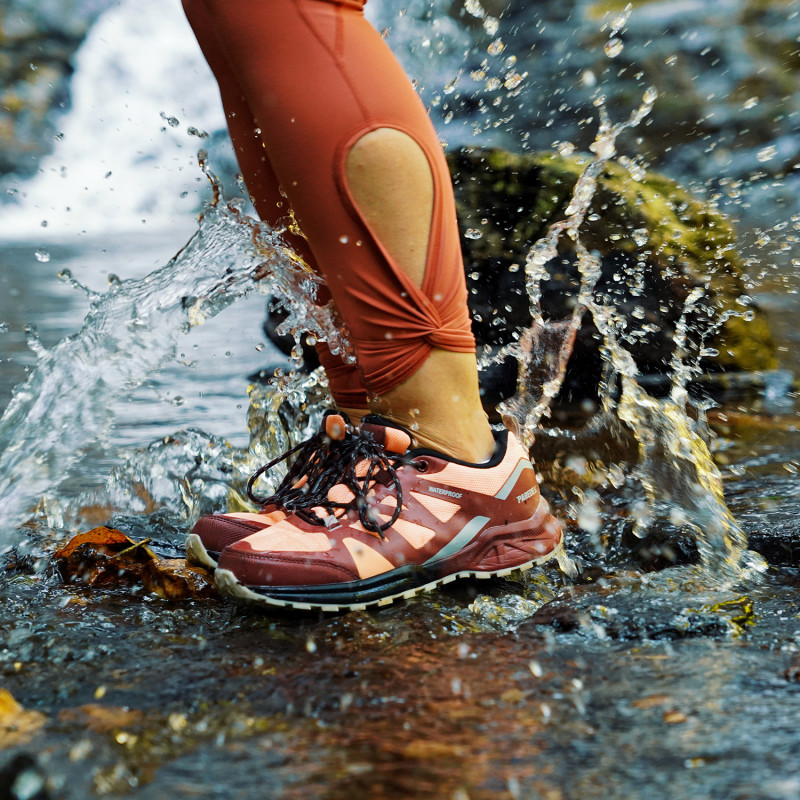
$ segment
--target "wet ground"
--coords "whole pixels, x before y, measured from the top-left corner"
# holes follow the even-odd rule
[[[608,576],[588,584],[557,589],[558,577],[538,575],[532,583],[469,584],[381,611],[326,618],[264,616],[217,600],[170,602],[128,591],[92,592],[65,589],[51,576],[7,576],[2,592],[2,684],[21,706],[0,705],[0,736],[4,745],[5,797],[165,796],[247,798],[253,797],[656,798],[793,798],[800,792],[800,745],[795,734],[800,704],[800,575],[796,568],[773,569],[761,584],[717,593],[647,588],[632,574]],[[543,596],[556,589],[556,598],[540,607]]]
[[[269,615],[216,598],[164,600],[125,576],[103,588],[64,583],[52,563],[52,540],[40,522],[31,526],[31,542],[8,558],[0,589],[0,684],[7,693],[0,694],[0,798],[165,797],[168,793],[188,798],[618,798],[794,798],[800,795],[800,742],[796,734],[800,708],[800,485],[790,469],[800,461],[800,435],[794,414],[742,414],[729,407],[727,419],[713,418],[731,509],[772,566],[762,578],[720,588],[678,567],[647,573],[618,548],[619,525],[608,512],[602,533],[607,553],[571,520],[572,550],[584,573],[573,582],[552,567],[517,580],[470,581],[387,609],[338,615]],[[150,516],[144,527],[157,554],[172,555],[181,533]],[[610,493],[606,507],[630,505],[631,497]],[[556,493],[563,516],[569,510]]]

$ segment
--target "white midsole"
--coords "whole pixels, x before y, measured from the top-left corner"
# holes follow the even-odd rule
[[[209,570],[215,570],[218,566],[216,561],[211,557],[197,534],[191,533],[187,535],[186,546],[186,553],[187,561],[197,564]]]
[[[529,562],[516,566],[493,571],[480,571],[466,570],[451,574],[422,585],[380,598],[363,602],[334,604],[283,600],[258,593],[241,584],[231,571],[224,569],[217,569],[215,573],[215,582],[220,592],[228,596],[251,603],[276,607],[291,608],[301,610],[317,610],[334,612],[348,610],[363,610],[371,606],[386,606],[399,599],[408,599],[418,594],[430,591],[438,586],[447,584],[459,578],[468,578],[487,579],[495,577],[503,577],[513,573],[525,571],[542,564],[553,558],[565,556],[563,540],[548,553]]]

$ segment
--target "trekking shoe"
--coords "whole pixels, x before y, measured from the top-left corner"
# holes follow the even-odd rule
[[[335,484],[338,473],[335,466],[338,447],[353,431],[346,415],[328,411],[325,416],[319,431],[310,438],[258,470],[248,481],[247,494],[250,500],[262,509],[258,512],[244,512],[213,514],[201,517],[187,536],[186,545],[186,560],[212,570],[216,569],[219,556],[224,548],[287,517],[286,509],[294,509],[293,500],[306,496],[300,486],[310,485],[327,490]],[[279,462],[296,453],[297,455],[280,488],[282,503],[276,496],[265,498],[254,495],[253,486],[258,477]]]
[[[215,576],[218,588],[227,595],[267,605],[333,611],[388,604],[460,578],[502,576],[540,564],[563,551],[561,524],[550,513],[548,504],[540,494],[531,460],[514,435],[506,430],[495,434],[497,449],[488,463],[474,465],[428,449],[410,450],[411,438],[407,431],[379,417],[367,416],[358,432],[350,432],[336,447],[335,457],[325,459],[327,479],[281,487],[271,500],[291,511],[285,518],[223,548]]]

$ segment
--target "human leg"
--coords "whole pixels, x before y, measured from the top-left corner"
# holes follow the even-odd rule
[[[471,461],[485,460],[492,445],[489,428],[480,406],[459,244],[449,176],[435,133],[409,82],[379,36],[363,18],[359,1],[335,5],[317,0],[205,0],[221,46],[247,102],[278,179],[286,191],[337,307],[352,333],[364,382],[373,396],[372,407],[415,429],[415,438]],[[391,148],[384,145],[394,137],[395,152],[405,150],[400,171],[392,170]],[[438,349],[442,351],[415,382],[412,378]],[[449,420],[446,431],[435,430],[443,419]],[[383,187],[383,197],[373,195],[375,186]]]
[[[327,417],[318,435],[300,451],[283,485],[266,501],[287,514],[265,523],[263,515],[250,515],[251,535],[236,539],[221,552],[219,583],[230,593],[273,604],[336,609],[383,603],[464,575],[500,575],[544,561],[560,547],[561,529],[538,492],[533,466],[512,433],[492,435],[479,403],[475,360],[449,174],[430,122],[397,63],[362,16],[360,0],[202,0],[214,17],[223,49],[250,108],[278,179],[287,191],[320,270],[353,337],[364,382],[383,417],[366,417],[358,433],[337,416]]]

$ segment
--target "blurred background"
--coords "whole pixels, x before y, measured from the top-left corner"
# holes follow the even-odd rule
[[[622,143],[621,152],[682,181],[693,190],[718,199],[730,213],[752,224],[774,224],[777,213],[787,220],[800,210],[798,114],[800,110],[800,6],[791,0],[549,0],[522,3],[409,0],[400,7],[384,0],[369,0],[368,14],[414,77],[448,147],[487,143],[518,151],[550,149],[570,143],[583,150],[593,140],[597,125],[596,98],[604,95],[612,116],[624,117],[650,85],[660,94],[651,118]],[[30,234],[46,220],[48,232],[190,226],[205,187],[193,157],[200,146],[210,149],[212,168],[229,180],[235,169],[227,142],[216,90],[176,0],[4,0],[0,5],[0,174],[3,188],[0,230],[4,236]]]

